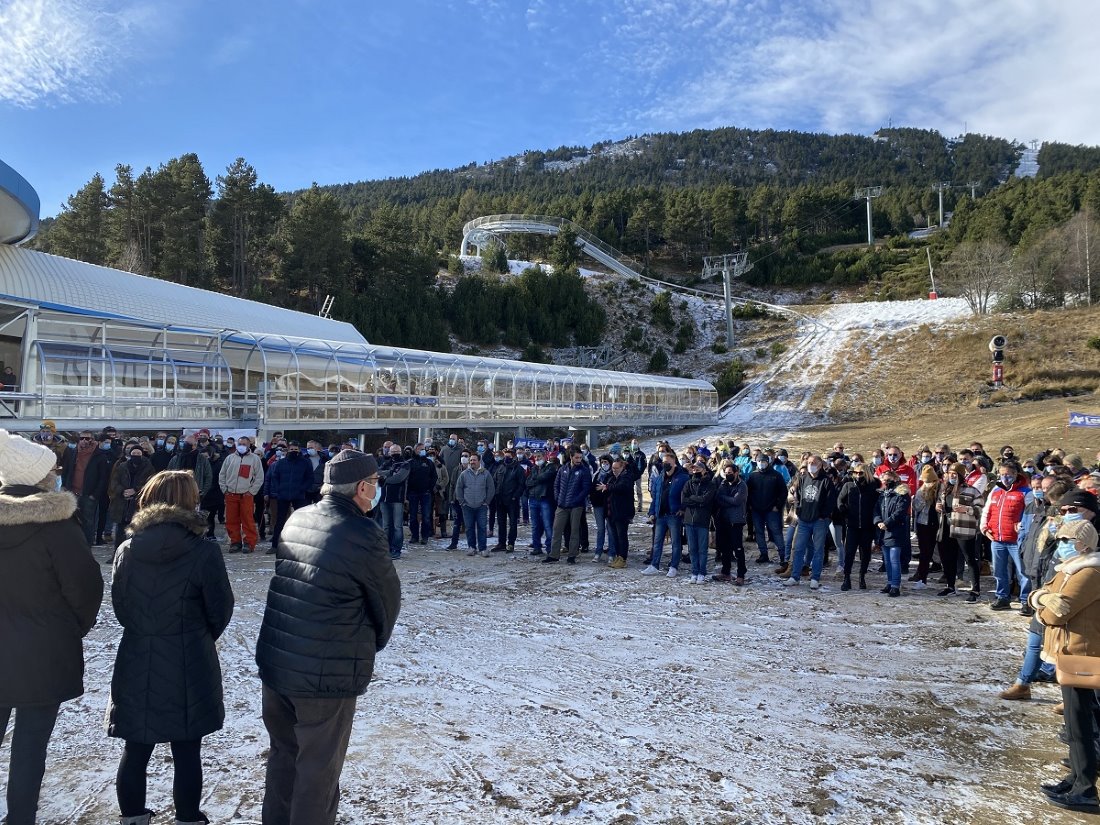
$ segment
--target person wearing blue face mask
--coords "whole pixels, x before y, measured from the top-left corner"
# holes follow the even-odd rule
[[[1059,541],[1058,552],[1067,559],[1055,567],[1057,572],[1049,586],[1033,592],[1030,602],[1040,622],[1055,631],[1045,635],[1042,658],[1055,662],[1060,672],[1064,719],[1069,750],[1069,774],[1059,781],[1040,785],[1050,803],[1060,808],[1096,814],[1100,813],[1100,805],[1095,784],[1097,777],[1096,721],[1094,716],[1095,692],[1091,686],[1082,686],[1072,678],[1083,670],[1080,665],[1065,668],[1066,679],[1062,678],[1063,656],[1080,657],[1087,662],[1094,656],[1098,661],[1084,666],[1093,673],[1100,664],[1100,556],[1096,553],[1098,533],[1087,517],[1096,513],[1081,504],[1080,494],[1090,495],[1081,490],[1072,490],[1058,501],[1063,520],[1054,537]],[[1067,522],[1066,516],[1082,516]]]
[[[367,515],[381,500],[381,479],[375,457],[346,449],[326,464],[320,503],[293,512],[285,525],[256,650],[256,660],[262,685],[262,717],[270,738],[263,805],[264,822],[335,822],[339,800],[339,780],[349,743],[357,698],[368,689],[376,656],[389,642],[401,605],[401,584],[389,554],[389,543],[383,528]]]

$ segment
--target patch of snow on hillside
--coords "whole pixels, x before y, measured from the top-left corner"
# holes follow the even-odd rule
[[[877,346],[881,340],[900,331],[927,324],[931,326],[959,321],[972,314],[964,299],[941,299],[935,301],[923,300],[842,304],[824,308],[813,320],[800,322],[796,339],[781,361],[751,381],[738,399],[722,416],[723,430],[732,433],[766,433],[780,436],[796,429],[825,423],[829,418],[828,401],[824,408],[811,408],[810,401],[823,383],[843,381],[846,373],[845,356],[853,348]]]

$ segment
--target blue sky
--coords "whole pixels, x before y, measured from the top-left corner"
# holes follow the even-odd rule
[[[98,170],[110,181],[115,163],[126,162],[139,171],[190,150],[198,153],[211,180],[239,155],[278,190],[415,173],[566,144],[580,145],[652,131],[680,131],[724,125],[868,134],[888,123],[936,128],[949,136],[974,131],[1027,141],[1034,138],[1100,145],[1100,74],[1089,63],[1095,50],[1095,0],[908,0],[476,0],[273,0],[264,3],[139,0],[0,0],[0,157],[35,185],[47,216]]]

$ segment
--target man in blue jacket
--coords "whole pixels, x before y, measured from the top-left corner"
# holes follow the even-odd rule
[[[553,535],[550,553],[543,560],[543,564],[559,562],[560,553],[566,529],[569,533],[567,563],[575,565],[581,542],[581,527],[585,512],[587,499],[591,489],[592,476],[583,454],[579,448],[571,447],[569,451],[569,463],[560,468],[555,479],[555,497],[557,505],[553,528]]]
[[[266,481],[268,496],[274,498],[277,504],[276,520],[273,528],[271,546],[267,553],[272,554],[277,550],[282,529],[290,514],[291,508],[298,510],[309,504],[309,494],[313,487],[314,474],[311,462],[302,457],[299,442],[289,441],[286,459],[277,461],[271,468]]]
[[[656,575],[660,573],[660,565],[666,533],[671,535],[672,555],[667,575],[671,579],[677,575],[682,552],[682,531],[684,511],[681,499],[683,489],[688,480],[688,474],[678,463],[674,454],[666,453],[663,459],[663,471],[653,486],[654,499],[652,508],[655,519],[655,527],[652,553],[649,565],[642,571],[642,575]]]

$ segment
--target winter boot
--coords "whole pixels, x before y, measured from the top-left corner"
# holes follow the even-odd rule
[[[209,825],[209,819],[205,815],[200,812],[200,819],[192,821],[185,821],[177,818],[176,825]]]
[[[850,576],[845,576],[841,588],[842,591],[850,591],[852,587],[851,579]]]
[[[151,819],[155,812],[146,809],[144,813],[136,816],[120,816],[120,825],[150,825]]]
[[[999,698],[1007,700],[1031,700],[1031,690],[1030,685],[1017,683],[1006,689],[999,694]]]

